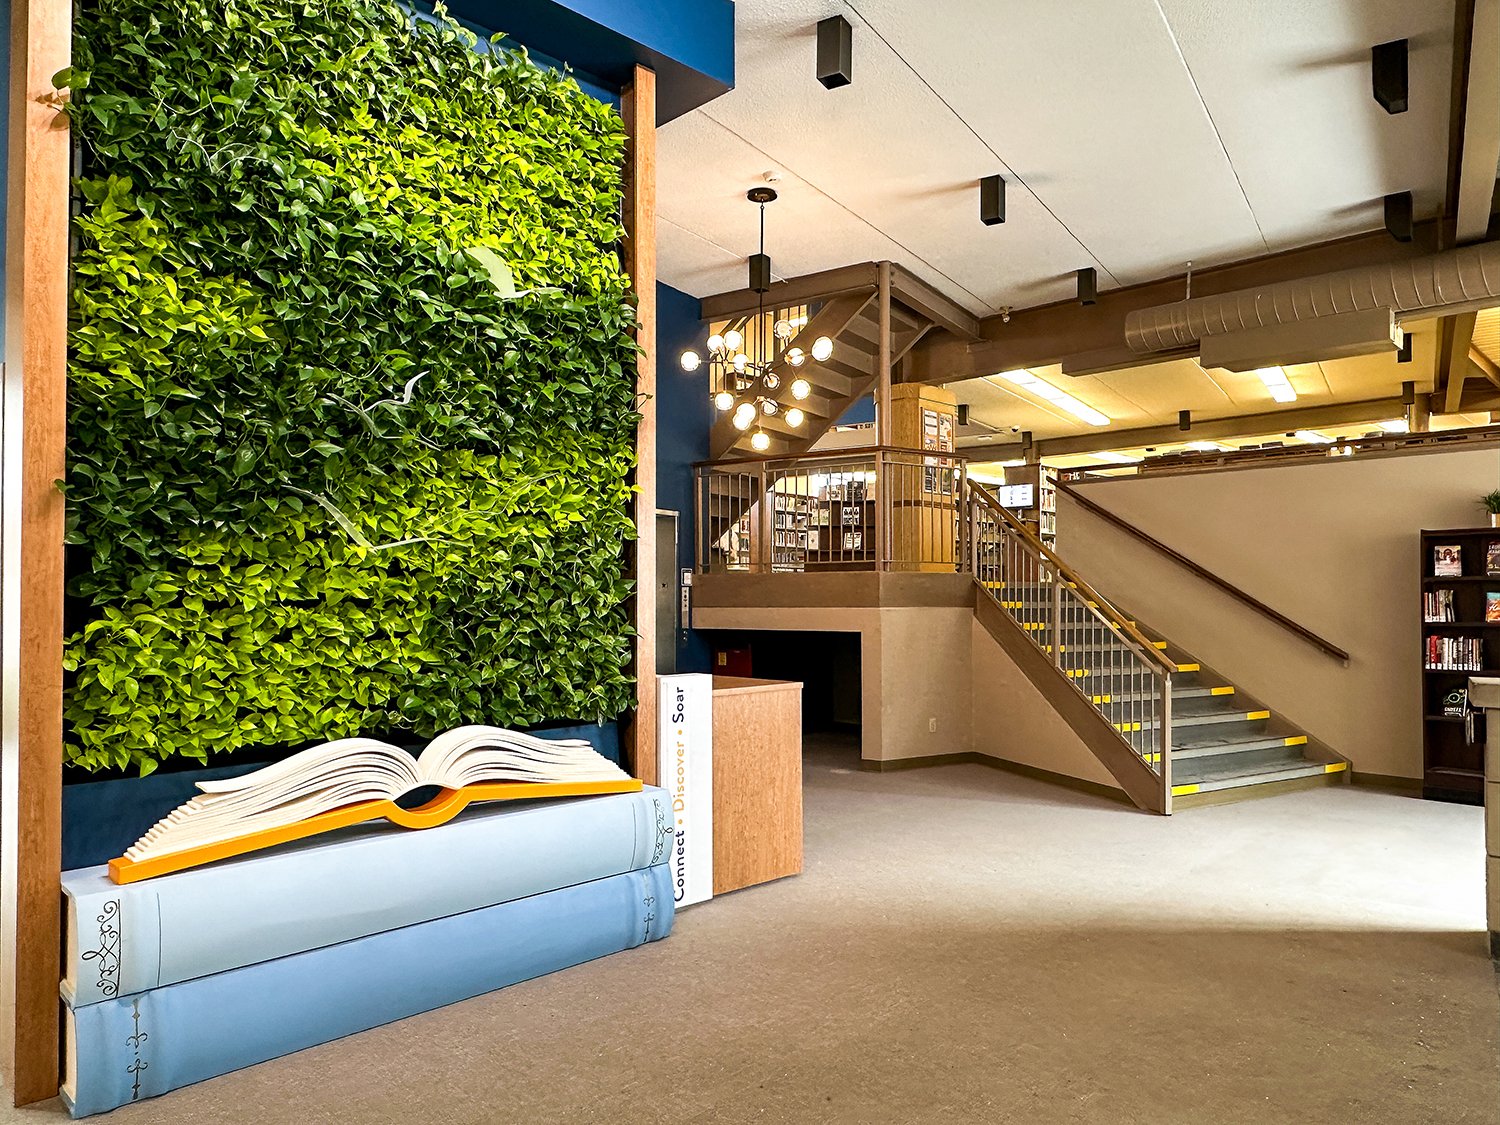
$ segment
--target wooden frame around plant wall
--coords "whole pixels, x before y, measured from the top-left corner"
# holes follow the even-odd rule
[[[3,470],[0,474],[0,805],[0,916],[0,1068],[16,1105],[52,1098],[58,1091],[61,892],[62,685],[64,500],[55,483],[64,477],[65,455],[69,175],[71,159],[70,124],[50,79],[71,61],[71,0],[12,0],[6,235],[6,316],[3,396]]]
[[[0,875],[0,1074],[16,1106],[55,1097],[59,1086],[61,941],[63,547],[66,507],[56,484],[65,474],[70,131],[64,103],[50,79],[71,62],[72,0],[11,0],[6,239],[6,310],[0,490]],[[655,496],[655,74],[639,66],[622,104],[630,139],[626,172],[626,259],[640,302],[638,389],[643,401],[638,443],[636,512],[639,532],[635,555],[637,708],[624,748],[636,774],[649,782],[655,779],[654,615],[651,601]]]

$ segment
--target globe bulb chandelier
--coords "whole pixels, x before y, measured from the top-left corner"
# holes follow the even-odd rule
[[[749,260],[749,288],[759,295],[759,312],[750,328],[753,337],[749,341],[737,327],[710,335],[705,344],[706,357],[691,349],[683,352],[680,360],[683,370],[691,374],[707,363],[712,401],[718,411],[729,414],[735,428],[743,432],[755,427],[749,442],[756,452],[766,452],[772,440],[760,425],[762,419],[779,416],[787,427],[798,430],[807,419],[803,408],[783,404],[776,394],[784,388],[797,403],[808,399],[813,386],[801,371],[809,362],[824,363],[834,355],[834,343],[828,336],[819,336],[806,348],[791,344],[798,331],[791,321],[779,318],[769,325],[765,313],[765,296],[771,285],[771,260],[765,252],[765,206],[778,197],[770,187],[756,187],[747,193],[748,200],[760,206],[760,249]]]

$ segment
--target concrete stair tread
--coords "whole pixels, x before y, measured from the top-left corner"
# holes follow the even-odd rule
[[[1215,699],[1234,700],[1235,688],[1225,685],[1210,685],[1186,683],[1174,679],[1171,693],[1174,704],[1174,712],[1179,701],[1205,699]],[[1122,686],[1120,691],[1108,692],[1106,681],[1101,679],[1091,682],[1091,702],[1099,705],[1145,701],[1156,697],[1155,691],[1141,691]],[[1100,687],[1105,687],[1106,691],[1099,691]]]
[[[1189,777],[1180,777],[1174,772],[1172,791],[1175,796],[1262,784],[1340,772],[1346,768],[1346,762],[1327,763],[1304,760],[1297,762],[1280,762],[1239,769],[1227,764]]]
[[[1251,730],[1241,732],[1202,734],[1203,728],[1188,728],[1188,734],[1179,738],[1174,730],[1172,753],[1174,761],[1203,757],[1209,757],[1306,746],[1307,735],[1267,735],[1262,732]]]

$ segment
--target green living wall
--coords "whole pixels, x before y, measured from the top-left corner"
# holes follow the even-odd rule
[[[431,735],[465,721],[513,725],[613,717],[630,701],[626,566],[635,411],[633,313],[617,252],[624,136],[618,116],[568,80],[509,52],[480,52],[466,31],[423,23],[384,0],[85,0],[76,27],[72,114],[82,153],[70,330],[68,760],[89,769],[153,769],[161,761],[359,734]]]

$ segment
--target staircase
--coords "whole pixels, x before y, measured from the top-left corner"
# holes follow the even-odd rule
[[[1347,779],[1348,762],[1197,661],[1191,654],[1143,626],[1092,589],[979,486],[970,485],[971,564],[979,591],[975,605],[981,622],[1061,714],[1139,806],[1159,812]]]
[[[783,365],[774,368],[786,382],[799,376],[812,383],[812,394],[799,404],[806,418],[795,430],[779,414],[758,419],[772,443],[764,456],[777,457],[806,453],[849,408],[873,390],[879,378],[883,353],[893,371],[928,332],[940,326],[970,341],[979,339],[977,319],[897,265],[872,262],[776,283],[764,297],[766,310],[776,310],[773,318],[792,308],[808,308],[808,322],[788,344],[810,354],[813,341],[825,335],[835,343],[832,359],[821,363],[810,361],[796,370]],[[703,299],[703,312],[713,331],[742,330],[757,313],[763,294],[742,290]],[[711,459],[753,454],[749,432],[736,430],[727,414],[716,419],[710,438]],[[888,341],[882,327],[882,310],[888,310]]]

